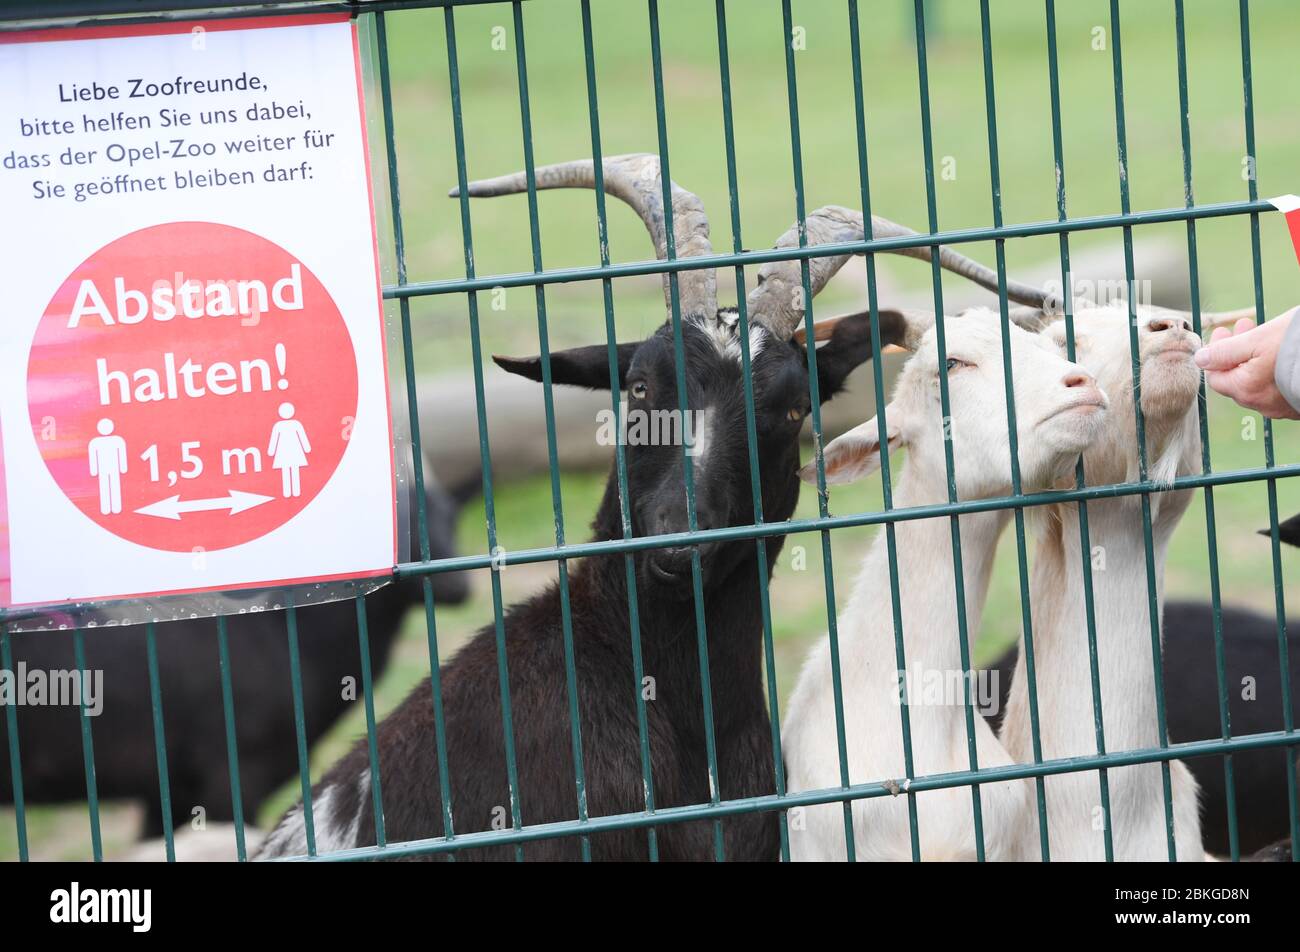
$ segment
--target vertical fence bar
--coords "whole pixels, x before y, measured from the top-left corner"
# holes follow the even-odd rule
[[[692,583],[701,685],[706,755],[711,805],[720,803],[720,789],[706,623],[702,582],[702,568],[698,546],[691,546]],[[662,201],[665,223],[666,260],[676,260],[670,171],[658,6],[657,0],[648,0],[652,67],[661,176]],[[669,272],[670,305],[679,411],[684,420],[689,413],[680,297],[676,272]],[[689,446],[682,445],[688,529],[692,534],[698,531],[693,464]],[[715,861],[721,862],[726,858],[721,820],[714,818]]]
[[[1086,499],[1078,502],[1081,569],[1083,582],[1095,740],[1098,756],[1104,756],[1106,752],[1093,588],[1091,543]],[[1046,0],[1046,18],[1050,93],[1053,133],[1053,150],[1056,173],[1058,221],[1063,222],[1067,220],[1062,128],[1055,12],[1055,0]],[[1062,284],[1062,298],[1066,339],[1067,358],[1074,362],[1076,356],[1073,311],[1074,304],[1068,234],[1061,231],[1059,238]],[[1103,819],[1103,839],[1106,861],[1113,862],[1114,856],[1108,769],[1103,765],[1098,771],[1100,805]],[[1080,490],[1085,484],[1084,462],[1081,456],[1075,467],[1075,486]],[[1035,727],[1034,736],[1037,743],[1038,733]]]
[[[309,756],[306,735],[306,726],[296,609],[292,589],[286,593],[286,635],[289,655],[296,749],[298,764],[305,839],[308,856],[316,856],[316,850]]]
[[[1207,539],[1214,647],[1221,735],[1226,742],[1231,736],[1231,728],[1223,635],[1220,580],[1213,485],[1203,488]],[[1184,12],[1184,0],[1174,0],[1180,115],[1180,126],[1185,206],[1190,209],[1194,206]],[[1227,753],[1223,758],[1230,852],[1231,861],[1239,860],[1240,854],[1233,754]],[[1202,330],[1196,231],[1195,222],[1189,219],[1186,224],[1189,268],[1190,298],[1194,331],[1199,336]],[[1197,405],[1202,454],[1202,473],[1211,473],[1206,384],[1202,375],[1199,387]]]
[[[1034,663],[1033,630],[1026,548],[1024,509],[1018,506],[1014,510],[1014,518],[1021,607],[1022,630],[1026,657],[1026,671],[1033,755],[1035,764],[1042,762],[1037,685]],[[1010,340],[1008,301],[1006,287],[1005,239],[994,242],[998,280],[1006,412],[1008,428],[1012,496],[1022,496],[1022,484],[1018,455],[1019,449]],[[994,228],[1003,224],[990,17],[987,0],[981,0],[981,24],[992,208]],[[1045,862],[1050,860],[1047,809],[1044,777],[1035,777],[1041,856]],[[974,741],[973,684],[967,679],[967,730],[973,747]],[[962,643],[962,664],[965,671],[971,671],[968,644]]]
[[[1282,578],[1276,490],[1276,480],[1270,477],[1266,483],[1269,509],[1271,549],[1281,677],[1281,693],[1284,729],[1289,733],[1295,730],[1289,676],[1289,652],[1286,631],[1285,601]],[[1246,0],[1239,0],[1239,10],[1246,150],[1253,168],[1248,180],[1248,195],[1252,201],[1258,198],[1257,178],[1258,168],[1254,129],[1253,84],[1251,64],[1249,16]],[[1300,800],[1293,758],[1294,747],[1286,747],[1285,753],[1293,860],[1300,861]],[[1257,325],[1265,321],[1262,269],[1258,213],[1252,212],[1250,218],[1252,257]],[[1271,422],[1266,417],[1263,422],[1265,464],[1266,470],[1274,468],[1274,454]]]
[[[929,230],[932,235],[938,231],[937,204],[934,179],[933,147],[923,0],[914,0],[914,6],[924,165]],[[966,610],[959,516],[953,513],[950,519],[959,644],[964,658],[969,658],[969,637]],[[941,274],[938,251],[931,255],[932,282],[935,312],[935,330],[939,367],[947,362]],[[977,859],[983,863],[985,856],[982,806],[979,784],[971,784],[971,794]],[[957,503],[957,497],[952,440],[944,440],[947,491],[949,503]],[[951,407],[947,374],[940,373],[938,379],[943,420],[951,420]],[[972,770],[978,770],[978,758],[974,738],[968,694],[967,738],[969,763]]]
[[[875,254],[868,253],[865,258],[869,314],[871,329],[873,383],[881,461],[882,497],[883,509],[887,512],[893,509],[892,484],[887,433],[888,429],[883,377]],[[848,0],[849,24],[861,202],[867,240],[874,237],[870,193],[861,54],[860,20],[857,0]],[[900,696],[900,716],[908,803],[909,833],[913,862],[920,862],[920,849],[916,794],[910,788],[910,782],[915,776],[908,693],[904,690]],[[902,623],[895,527],[894,521],[885,521],[884,526],[889,573],[896,662],[899,671],[907,671]]]
[[[29,853],[22,769],[17,719],[17,704],[7,704],[5,708],[5,714],[18,851],[20,861],[25,862],[29,861]],[[0,624],[0,667],[13,673],[14,667],[8,624]]]
[[[155,744],[155,754],[158,770],[161,814],[164,836],[165,853],[167,862],[175,862],[174,835],[170,784],[156,641],[155,624],[149,621],[145,626],[146,645],[151,709]]]
[[[231,664],[228,642],[226,617],[218,615],[217,620],[217,633],[221,687],[233,816],[238,860],[242,862],[247,860],[243,809],[233,692],[231,677]]]
[[[586,824],[588,817],[585,776],[579,715],[578,690],[574,652],[567,559],[557,558],[564,655],[577,806],[579,824]],[[533,150],[524,26],[521,2],[512,3],[516,41],[516,58],[533,270],[540,275],[543,269]],[[539,284],[534,287],[542,376],[543,396],[556,549],[562,548],[565,541],[564,522],[555,429],[555,419],[544,286]],[[580,838],[583,861],[591,861],[590,838],[584,835]]]
[[[385,14],[381,10],[375,14],[381,100],[383,114],[388,185],[393,217],[393,232],[398,286],[406,285],[407,271],[395,136],[395,128]],[[431,558],[428,528],[427,498],[424,489],[424,462],[416,385],[409,298],[402,297],[399,303],[403,353],[403,366],[412,444],[413,479],[416,489],[418,542],[421,559],[426,561]],[[445,839],[453,839],[450,783],[447,767],[445,724],[441,690],[440,661],[432,578],[426,575],[421,579],[430,667],[430,677],[439,777],[439,794]],[[455,861],[455,853],[448,853],[448,861]]]
[[[101,862],[103,858],[99,800],[98,796],[93,736],[90,719],[86,709],[83,692],[79,705],[80,728],[83,755],[93,857],[95,862]],[[84,632],[80,627],[73,630],[75,663],[83,684],[89,676],[85,658]]]
[[[387,845],[383,809],[381,775],[376,732],[376,719],[374,705],[374,694],[365,599],[360,593],[354,598],[362,679],[363,700],[366,722],[366,734],[370,774],[370,787],[376,836],[376,845],[381,848]]]
[[[508,794],[512,825],[516,830],[522,827],[519,797],[517,759],[515,749],[505,638],[500,566],[494,557],[490,575],[494,617],[494,633],[498,667],[498,680],[501,697],[503,738],[506,762]],[[470,281],[475,277],[475,271],[458,61],[457,57],[453,6],[444,7],[444,20],[449,73],[459,198],[466,277]],[[492,471],[484,388],[481,339],[479,327],[477,291],[467,293],[468,317],[470,331],[483,493],[489,552],[495,556],[498,551]],[[514,852],[517,862],[524,858],[522,845],[516,844]]]
[[[1150,495],[1144,491],[1140,496],[1147,588],[1147,607],[1150,625],[1159,748],[1167,749],[1168,741],[1156,572],[1154,560]],[[1127,291],[1130,352],[1136,436],[1139,454],[1139,479],[1145,483],[1148,476],[1148,466],[1144,415],[1141,408],[1141,367],[1138,339],[1137,289],[1134,272],[1132,227],[1127,225],[1122,229]],[[1126,216],[1130,211],[1130,183],[1128,169],[1119,7],[1118,0],[1110,0],[1110,18],[1112,38],[1112,58],[1121,210]],[[1161,768],[1169,862],[1177,860],[1169,760],[1163,760]]]
[[[642,650],[634,557],[629,553],[623,555],[628,598],[629,634],[631,642],[635,698],[645,813],[654,813],[653,773],[648,734],[648,718],[643,690],[644,667]],[[590,0],[581,0],[584,49],[594,176],[594,196],[596,205],[599,253],[602,268],[610,263],[600,126]],[[611,388],[611,402],[615,432],[622,433],[621,387],[619,382],[617,340],[611,279],[603,278],[602,288]],[[623,440],[615,440],[615,469],[618,488],[622,537],[626,540],[632,538],[632,530],[625,448]],[[647,829],[648,858],[652,861],[658,861],[658,833],[653,826]]]
[[[847,788],[850,782],[840,663],[832,553],[829,530],[821,530],[824,582],[841,787]],[[813,304],[808,259],[802,258],[800,265],[806,336],[810,401],[820,517],[825,519],[829,514],[825,476],[819,386],[817,375]],[[793,28],[790,0],[782,0],[782,10],[792,162],[799,246],[807,247],[806,211],[799,126],[798,100],[793,45]],[[847,860],[856,861],[851,800],[842,801]]]
[[[387,843],[387,833],[383,819],[383,787],[374,713],[374,681],[370,665],[370,638],[364,596],[356,595],[356,645],[361,657],[361,688],[365,710],[365,740],[370,766],[370,804],[374,817],[374,844],[382,849]],[[416,468],[416,522],[422,540],[428,532],[424,508],[424,483],[419,452],[419,419],[412,417],[413,464]],[[383,137],[389,164],[390,186],[396,173],[393,132],[393,102],[389,83],[381,82],[381,98],[383,105]],[[394,189],[393,195],[393,213],[394,243],[398,260],[398,281],[406,282],[406,248],[400,236],[401,209]],[[377,24],[377,29],[383,29],[381,60],[387,81],[387,30]],[[408,401],[413,382],[407,366]],[[403,321],[403,344],[407,341],[408,321]],[[405,313],[409,313],[409,303],[403,299],[399,307]],[[438,665],[434,660],[430,668]]]
[[[779,697],[770,607],[769,576],[766,541],[758,538],[755,542],[770,722],[773,748],[775,789],[778,796],[785,796],[786,786],[780,732]],[[734,268],[737,298],[738,336],[740,341],[751,493],[755,525],[761,525],[764,520],[751,368],[752,363],[744,272],[743,265]],[[724,137],[728,176],[728,190],[734,252],[740,253],[743,249],[735,153],[734,120],[732,110],[731,83],[725,7],[725,0],[715,0],[715,20],[717,29]],[[789,862],[788,811],[782,810],[778,812],[781,860]]]
[[[422,594],[425,613],[426,640],[431,672],[430,679],[431,701],[434,712],[436,755],[439,777],[439,798],[443,823],[443,836],[449,841],[454,839],[452,799],[448,760],[445,717],[441,686],[440,661],[432,577],[427,575],[422,580]],[[456,854],[450,851],[446,855],[449,862],[456,862]],[[422,545],[427,545],[427,534],[422,540]]]

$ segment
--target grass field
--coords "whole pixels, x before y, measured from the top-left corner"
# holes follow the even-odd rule
[[[388,19],[410,280],[464,277],[459,211],[444,195],[456,179],[443,13],[419,10]],[[728,7],[744,247],[767,247],[795,218],[781,12],[776,0],[733,1]],[[1008,224],[1056,218],[1043,5],[1035,0],[992,0],[1003,216]],[[978,4],[941,2],[928,48],[936,159],[954,172],[936,179],[939,225],[943,230],[988,225],[992,216]],[[861,0],[873,208],[877,213],[924,229],[926,212],[911,4],[898,0]],[[713,5],[695,0],[662,0],[661,5],[668,129],[674,178],[701,196],[711,214],[714,250],[732,249]],[[1109,5],[1102,0],[1057,4],[1068,206],[1072,217],[1119,211]],[[807,205],[860,205],[846,4],[827,0],[795,0],[792,16],[806,46],[796,54]],[[1172,2],[1128,2],[1122,20],[1130,187],[1135,211],[1184,204]],[[1245,199],[1241,53],[1236,2],[1188,0],[1186,7],[1195,198],[1199,204]],[[469,175],[483,178],[523,168],[514,36],[508,5],[457,9],[456,25]],[[590,140],[579,6],[571,0],[530,0],[524,8],[535,155],[540,163],[588,156]],[[1252,0],[1251,15],[1259,192],[1265,196],[1300,190],[1300,127],[1293,116],[1300,89],[1291,48],[1300,16],[1291,0]],[[592,4],[605,154],[657,149],[646,14],[641,4],[604,0]],[[1268,524],[1265,485],[1253,482],[1215,491],[1224,599],[1271,612],[1273,595],[1269,545],[1253,531]],[[787,693],[807,645],[826,629],[826,601],[818,537],[793,536],[776,570],[772,599],[781,689]],[[1198,225],[1203,306],[1223,309],[1253,304],[1249,221],[1233,217]],[[532,270],[526,202],[520,197],[474,204],[475,263],[480,276]],[[465,296],[446,295],[413,301],[418,370],[425,378],[470,366]],[[543,262],[547,268],[598,264],[591,193],[552,192],[539,199]],[[542,478],[497,487],[497,517],[507,549],[554,542],[549,482]],[[537,318],[532,290],[480,295],[485,351],[536,352]],[[599,285],[555,285],[545,291],[552,347],[604,341]],[[1211,451],[1217,471],[1257,466],[1264,460],[1262,430],[1246,411],[1215,397],[1210,405]],[[986,662],[1018,636],[1020,616],[1015,550],[1008,537],[1001,551],[975,659]],[[1170,595],[1209,598],[1204,508],[1198,495],[1171,548],[1167,587]],[[1279,215],[1261,218],[1265,307],[1271,316],[1300,300],[1300,275]],[[34,853],[75,858],[89,856],[84,805],[29,810]],[[423,617],[413,613],[375,698],[381,716],[429,671]],[[620,338],[643,336],[664,319],[657,277],[615,281]],[[439,611],[439,634],[446,655],[492,617],[486,578],[479,578],[468,605]],[[570,539],[580,537],[595,508],[604,474],[565,472],[562,489]],[[636,215],[611,202],[610,246],[615,261],[641,261],[653,253]],[[832,532],[837,597],[844,604],[853,567],[875,529]],[[320,772],[365,728],[357,708],[313,752],[313,771]],[[554,565],[513,566],[502,575],[507,598],[520,598],[554,577]],[[837,514],[878,508],[879,481],[834,490],[830,508]],[[1055,257],[1054,236],[1008,243],[1009,272]],[[838,280],[818,300],[819,314],[865,302],[865,288]],[[469,505],[459,526],[462,553],[485,550],[481,502]],[[930,270],[914,261],[881,263],[897,286],[924,288]],[[1274,434],[1278,462],[1300,460],[1300,424],[1281,423]],[[134,813],[105,808],[108,849],[130,840]],[[1282,516],[1300,511],[1300,486],[1285,480],[1276,486]],[[1076,252],[1121,241],[1119,231],[1079,234],[1070,245]],[[0,816],[0,858],[16,854],[11,810]],[[291,784],[256,819],[267,824],[296,796]],[[1138,228],[1184,243],[1184,225]],[[976,244],[962,250],[991,265],[992,246]],[[797,515],[816,516],[816,499],[805,492]],[[802,545],[807,567],[795,572],[788,562]],[[1283,574],[1290,578],[1300,563],[1284,552]],[[734,297],[729,273],[720,282],[724,301]]]

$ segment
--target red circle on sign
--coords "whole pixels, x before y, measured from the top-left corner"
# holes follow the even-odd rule
[[[357,408],[358,383],[354,352],[343,316],[319,280],[292,253],[249,231],[215,223],[179,222],[149,227],[117,239],[90,256],[61,284],[40,321],[29,357],[27,387],[33,433],[48,470],[68,498],[91,519],[119,537],[156,549],[172,551],[217,550],[255,540],[291,520],[321,491],[341,461]]]

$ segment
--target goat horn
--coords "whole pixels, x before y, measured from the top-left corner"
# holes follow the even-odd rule
[[[602,163],[604,191],[631,206],[641,218],[651,236],[659,259],[667,258],[667,241],[659,156],[652,154],[630,154],[605,158]],[[682,258],[712,254],[708,221],[701,199],[672,182],[672,213],[676,258]],[[677,272],[682,314],[700,313],[711,317],[718,311],[715,269],[707,268]],[[571,188],[596,188],[594,163],[590,158],[535,168],[534,176],[536,189]],[[489,197],[527,192],[527,179],[524,171],[512,174],[468,183],[467,193],[472,197]],[[670,305],[669,277],[664,275],[665,302]],[[459,188],[452,188],[449,197],[459,197]]]
[[[757,286],[747,296],[747,312],[779,338],[790,339],[803,317],[801,270],[799,261],[780,261],[765,263],[759,270]],[[864,240],[865,235],[862,212],[836,206],[825,206],[805,218],[807,246]],[[939,247],[939,260],[942,267],[997,293],[998,281],[996,272],[946,247]],[[1059,309],[1059,300],[1053,293],[1008,280],[1005,289],[1010,300],[1048,312]],[[849,254],[808,259],[811,295],[816,296],[848,260]],[[872,238],[915,236],[919,234],[908,227],[872,215]],[[800,241],[797,222],[776,241],[776,248],[798,247]],[[888,251],[929,261],[932,255],[931,246],[890,249]]]

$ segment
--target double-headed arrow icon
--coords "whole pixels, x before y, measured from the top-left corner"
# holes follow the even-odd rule
[[[231,489],[227,496],[209,499],[182,500],[178,494],[134,510],[136,513],[175,520],[180,520],[182,513],[205,511],[228,510],[230,515],[234,515],[270,501],[275,497],[240,491]]]

